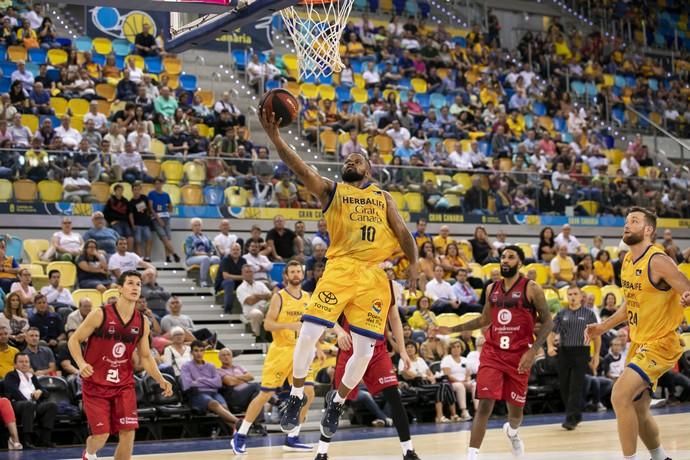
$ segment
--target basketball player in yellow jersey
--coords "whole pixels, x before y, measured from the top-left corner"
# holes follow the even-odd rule
[[[300,263],[293,260],[286,265],[284,272],[285,288],[273,295],[264,323],[265,330],[271,331],[273,339],[265,359],[262,371],[261,392],[252,401],[247,408],[245,416],[240,427],[231,440],[231,446],[235,454],[246,454],[246,439],[249,429],[273,394],[282,387],[286,379],[292,380],[292,373],[293,353],[301,325],[300,321],[310,298],[309,294],[301,289],[301,284],[304,279],[303,269]],[[310,451],[313,447],[300,443],[299,437],[300,424],[288,434],[283,450],[292,451]],[[305,393],[307,403],[302,409],[300,417],[302,423],[314,398],[313,375],[310,375]]]
[[[416,286],[417,272],[417,251],[415,241],[399,213],[390,194],[371,183],[371,165],[364,155],[358,153],[347,156],[341,171],[342,182],[336,183],[321,176],[295,153],[281,137],[278,128],[280,120],[276,120],[273,113],[262,113],[260,117],[263,126],[282,159],[311,193],[320,198],[331,241],[327,254],[328,260],[324,274],[318,283],[305,313],[294,354],[293,385],[280,428],[288,433],[299,424],[299,410],[306,401],[304,394],[304,381],[314,354],[315,345],[325,329],[333,326],[343,313],[351,327],[352,355],[348,361],[339,388],[326,397],[327,406],[321,422],[321,433],[327,437],[332,437],[337,428],[347,395],[361,380],[371,359],[377,338],[382,340],[388,309],[394,301],[389,280],[380,265],[400,246],[410,261],[409,286]]]
[[[678,331],[683,318],[683,307],[690,304],[690,281],[679,270],[675,262],[653,243],[656,227],[656,215],[647,209],[634,207],[629,209],[625,223],[623,240],[630,248],[623,261],[621,272],[622,287],[625,299],[625,308],[621,308],[604,322],[587,326],[585,335],[590,339],[600,336],[610,329],[626,321],[629,325],[631,342],[626,368],[614,386],[611,399],[617,418],[618,432],[624,459],[639,460],[636,454],[638,434],[650,452],[652,460],[665,460],[669,459],[661,446],[658,427],[650,412],[651,391],[655,388],[658,379],[675,365],[683,352]]]

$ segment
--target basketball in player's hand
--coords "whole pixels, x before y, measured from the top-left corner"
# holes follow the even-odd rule
[[[290,92],[281,88],[277,88],[269,91],[265,93],[259,104],[259,116],[262,117],[266,114],[274,113],[276,121],[280,120],[280,127],[285,127],[297,120],[299,109],[299,102]]]

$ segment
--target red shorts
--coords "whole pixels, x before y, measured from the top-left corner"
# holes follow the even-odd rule
[[[386,388],[398,386],[398,379],[390,357],[387,352],[375,352],[369,363],[362,380],[369,392],[374,396]],[[334,387],[338,387],[340,384],[345,371],[346,363],[352,355],[352,351],[339,351],[334,374]],[[358,393],[358,389],[356,386],[349,394],[347,399],[352,400],[356,399]]]
[[[84,385],[83,390],[83,406],[91,433],[95,435],[102,434],[115,434],[122,431],[138,429],[137,401],[136,392],[134,386],[123,387],[113,394],[112,390],[99,393],[98,386]]]
[[[528,386],[528,382],[530,373],[520,374],[517,371],[517,365],[511,366],[497,361],[489,360],[485,361],[482,356],[476,378],[476,395],[477,399],[502,400],[513,405],[521,407],[525,405]]]

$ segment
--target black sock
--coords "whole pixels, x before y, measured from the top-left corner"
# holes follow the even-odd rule
[[[330,443],[331,440],[332,439],[327,437],[322,434],[320,437],[319,441],[327,443]]]
[[[400,442],[405,442],[411,440],[409,424],[406,411],[403,406],[401,398],[397,387],[388,387],[383,390],[384,397],[390,406],[393,421],[399,436]]]

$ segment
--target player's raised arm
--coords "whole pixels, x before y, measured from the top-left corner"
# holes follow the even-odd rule
[[[87,378],[93,375],[93,367],[85,361],[82,350],[81,344],[87,340],[102,323],[104,318],[104,313],[102,308],[96,308],[90,312],[86,318],[78,327],[68,340],[68,349],[79,369],[82,377]]]
[[[276,120],[274,113],[265,113],[258,114],[260,121],[264,129],[276,148],[279,156],[286,164],[290,170],[294,172],[300,180],[310,192],[317,196],[322,203],[327,203],[329,195],[335,185],[332,181],[321,176],[298,155],[282,138],[279,131],[279,120]]]
[[[408,270],[408,288],[414,291],[417,287],[418,267],[418,251],[416,242],[397,209],[397,206],[389,192],[383,192],[387,202],[387,216],[388,224],[398,240],[401,248],[408,259],[410,263]]]
[[[145,370],[160,386],[165,397],[168,397],[172,395],[172,384],[165,379],[160,372],[157,364],[151,353],[149,342],[149,338],[150,330],[148,322],[144,318],[144,330],[138,345],[138,355],[142,366]]]
[[[666,283],[670,288],[679,293],[682,297],[681,299],[684,306],[690,306],[690,281],[679,269],[676,263],[668,256],[664,254],[655,254],[650,261],[650,269],[651,281],[656,284],[662,281]]]

